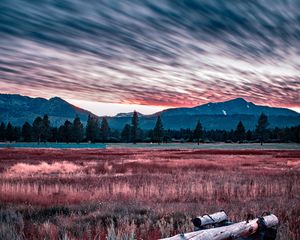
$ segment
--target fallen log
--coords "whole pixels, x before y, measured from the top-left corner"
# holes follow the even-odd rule
[[[264,229],[274,227],[278,225],[278,219],[275,215],[271,214],[262,218],[257,218],[253,220],[249,221],[245,221],[237,223],[227,226],[220,227],[197,231],[183,234],[179,234],[175,236],[168,238],[163,239],[165,240],[217,240],[236,239],[240,237],[248,237],[256,233],[260,228]]]
[[[227,221],[228,220],[228,216],[227,215],[224,211],[221,211],[216,213],[210,214],[205,214],[205,215],[194,218],[192,221],[195,227],[200,228],[201,228],[208,225],[212,225]]]

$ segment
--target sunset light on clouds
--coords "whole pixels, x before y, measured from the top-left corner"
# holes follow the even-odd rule
[[[95,113],[113,115],[119,112],[138,110],[145,113],[150,113],[169,107],[190,106],[242,97],[257,104],[292,108],[300,112],[300,4],[299,0],[237,1],[169,1],[38,1],[4,0],[0,2],[0,92],[50,98],[56,96],[66,99],[75,105],[91,110]]]
[[[230,238],[248,240],[300,240],[300,234],[300,45],[300,0],[0,0],[0,240],[68,239],[153,240],[226,240]]]

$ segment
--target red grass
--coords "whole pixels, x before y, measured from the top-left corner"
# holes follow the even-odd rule
[[[154,239],[193,229],[190,220],[193,216],[225,209],[234,220],[243,220],[250,211],[257,215],[265,211],[271,211],[279,217],[281,222],[278,239],[299,239],[300,206],[299,202],[300,186],[300,150],[293,150],[176,150],[126,149],[87,150],[83,149],[77,150],[23,149],[0,149],[0,214],[7,209],[14,212],[20,212],[25,225],[20,231],[29,239],[56,239],[63,234],[72,239],[87,239],[91,236],[101,235],[102,240],[108,235],[119,234],[120,240],[133,233],[137,239]],[[29,170],[41,167],[41,162],[46,162],[50,167],[57,162],[65,162],[76,165],[72,174],[65,171],[48,172],[44,170],[43,174]],[[13,166],[25,166],[18,163],[34,165],[29,167],[27,172],[12,171]],[[19,225],[14,222],[4,227]]]

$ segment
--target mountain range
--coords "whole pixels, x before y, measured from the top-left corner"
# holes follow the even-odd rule
[[[165,129],[194,128],[197,121],[200,120],[205,129],[223,129],[227,130],[234,129],[239,121],[243,121],[246,129],[254,129],[259,115],[263,112],[268,116],[270,127],[287,127],[300,125],[300,114],[289,109],[264,106],[257,105],[242,98],[237,98],[223,102],[211,103],[189,108],[176,108],[168,109],[149,115],[144,115],[139,113],[139,124],[142,129],[153,129],[157,116],[161,116]],[[26,121],[32,123],[37,116],[42,116],[47,113],[53,126],[59,126],[67,119],[72,121],[77,114],[85,124],[89,115],[95,115],[88,111],[77,107],[58,97],[55,97],[48,100],[43,98],[34,98],[13,94],[0,94],[0,120],[6,123],[10,122],[14,125],[20,126]],[[113,129],[122,129],[126,123],[130,123],[133,112],[128,113],[120,113],[113,117],[108,117],[109,126]]]
[[[87,117],[89,114],[94,115],[90,112],[74,106],[59,97],[55,97],[48,100],[43,98],[33,98],[25,96],[14,94],[0,94],[0,120],[6,123],[10,121],[13,125],[17,125],[21,126],[25,121],[32,123],[35,118],[39,116],[43,116],[44,114],[48,114],[50,120],[53,126],[57,126],[61,124],[66,120],[73,120],[76,115],[80,117],[83,122],[87,121]]]

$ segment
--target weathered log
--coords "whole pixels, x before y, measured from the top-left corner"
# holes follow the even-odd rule
[[[214,224],[226,221],[228,220],[228,217],[224,211],[221,211],[216,213],[210,214],[208,216],[208,214],[194,218],[192,221],[195,227],[199,228],[203,227],[207,225]]]
[[[259,230],[260,226],[260,222],[264,223],[265,227],[270,228],[278,225],[278,219],[275,215],[271,214],[262,218],[257,218],[253,220],[249,221],[245,221],[226,226],[209,229],[192,232],[184,234],[179,234],[175,236],[168,238],[163,239],[166,240],[185,240],[189,239],[190,240],[216,240],[235,239],[241,237],[248,237],[255,233]]]
[[[268,215],[262,218],[259,219],[262,220],[266,228],[270,228],[278,225],[279,222],[277,217],[275,215],[271,214],[269,215]]]

